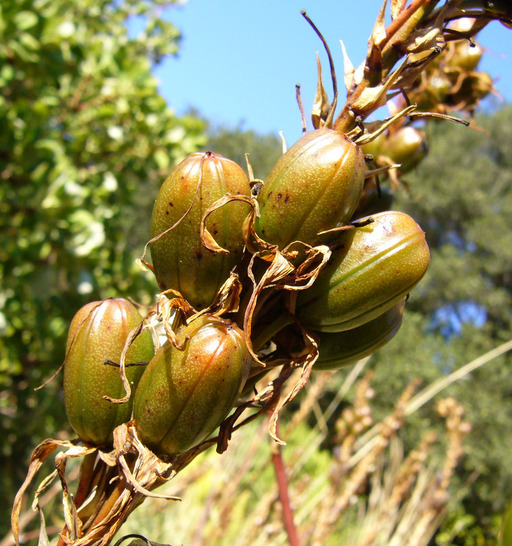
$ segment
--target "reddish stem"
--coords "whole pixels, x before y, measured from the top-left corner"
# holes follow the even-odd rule
[[[272,447],[272,460],[278,485],[279,496],[283,511],[284,522],[290,546],[299,546],[299,542],[297,530],[294,521],[293,512],[290,503],[290,499],[288,489],[288,482],[280,445],[274,443]],[[278,430],[276,427],[276,431],[278,434]]]

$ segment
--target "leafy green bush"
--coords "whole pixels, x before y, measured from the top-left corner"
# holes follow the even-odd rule
[[[55,371],[64,355],[66,329],[73,314],[87,301],[126,294],[147,304],[157,285],[137,269],[134,262],[149,236],[149,228],[140,229],[139,217],[149,218],[154,196],[170,165],[196,150],[204,141],[204,123],[191,116],[177,118],[158,92],[157,80],[151,75],[152,64],[178,51],[179,33],[173,25],[161,19],[159,9],[174,2],[94,0],[28,0],[2,3],[0,10],[0,387],[1,436],[0,463],[6,481],[1,488],[0,504],[7,506],[25,471],[19,461],[26,461],[30,449],[43,437],[54,434],[64,423],[58,381],[35,394],[33,390]],[[130,17],[143,17],[146,27],[139,38],[129,38],[126,25]]]

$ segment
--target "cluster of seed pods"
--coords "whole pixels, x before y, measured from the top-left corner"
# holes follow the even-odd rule
[[[238,164],[212,152],[192,154],[176,167],[164,182],[156,198],[151,223],[151,259],[156,282],[183,319],[160,347],[155,345],[137,309],[126,300],[114,299],[88,304],[77,313],[69,332],[64,385],[67,414],[72,427],[84,442],[109,447],[114,428],[132,419],[140,440],[162,459],[173,458],[211,437],[242,396],[275,354],[290,361],[302,350],[296,332],[307,332],[316,347],[313,369],[336,369],[368,356],[389,341],[401,326],[406,297],[426,272],[430,256],[423,231],[412,218],[402,212],[386,210],[387,200],[372,206],[373,214],[362,218],[366,167],[364,151],[345,134],[324,127],[307,134],[281,156],[264,183],[254,184]],[[288,285],[262,283],[277,257],[287,265]],[[306,284],[297,281],[317,249],[323,257]],[[120,404],[125,392],[122,381],[130,383],[132,396]],[[227,298],[238,302],[227,306],[217,303]],[[264,292],[260,304],[249,305]]]

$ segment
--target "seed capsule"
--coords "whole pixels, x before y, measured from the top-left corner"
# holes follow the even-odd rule
[[[250,196],[250,184],[244,172],[235,162],[211,152],[192,154],[176,167],[164,182],[158,194],[152,214],[151,233],[152,238],[164,232],[186,215],[176,227],[151,244],[151,254],[157,282],[162,290],[177,289],[197,310],[209,306],[221,286],[228,277],[231,269],[240,261],[244,244],[242,232],[242,224],[250,209],[248,204],[234,201],[214,211],[208,218],[206,226],[218,244],[230,253],[214,253],[205,248],[201,241],[200,224],[207,208],[226,194]],[[186,214],[191,205],[191,210]]]
[[[388,211],[372,216],[373,222],[366,226],[348,230],[340,234],[330,260],[311,288],[300,292],[297,299],[297,316],[303,325],[315,330],[327,332],[337,332],[355,328],[377,317],[402,300],[424,275],[429,263],[430,255],[424,233],[412,218],[405,213],[394,211]]]
[[[314,370],[333,370],[348,366],[374,353],[390,341],[396,334],[401,326],[405,301],[401,301],[376,318],[356,328],[336,333],[319,333],[319,357],[314,365]]]
[[[64,401],[69,423],[83,441],[96,445],[102,446],[112,442],[112,433],[115,427],[129,420],[131,416],[132,401],[121,404],[115,404],[102,398],[106,395],[112,398],[122,398],[125,394],[118,366],[105,365],[105,360],[110,360],[118,364],[129,333],[140,324],[142,318],[135,307],[126,299],[108,299],[103,301],[89,303],[80,309],[71,322],[67,340],[66,359],[64,367]],[[154,348],[150,333],[144,330],[135,340],[128,350],[126,356],[126,364],[137,362],[148,362],[153,357]],[[126,367],[126,376],[135,387],[143,372],[143,366]]]
[[[178,331],[178,339],[184,346],[182,351],[169,343],[161,348],[149,364],[142,377],[135,395],[134,416],[140,439],[159,456],[172,456],[183,452],[207,439],[227,416],[241,392],[250,369],[251,359],[245,344],[244,334],[236,325],[227,320],[204,315]]]
[[[391,134],[381,147],[381,154],[388,157],[395,163],[400,164],[400,172],[405,173],[415,167],[425,156],[427,151],[426,136],[424,132],[414,127],[408,126],[399,128],[395,133]]]
[[[319,236],[318,233],[344,224],[351,218],[359,199],[363,187],[365,170],[364,155],[360,148],[342,133],[326,128],[322,128],[305,135],[286,152],[277,162],[266,180],[258,196],[261,216],[255,222],[256,233],[265,240],[282,248],[294,241],[302,241],[312,246],[325,241],[326,237]]]
[[[455,44],[453,54],[450,58],[448,64],[450,67],[457,68],[470,72],[476,69],[483,55],[483,48],[478,44],[464,40]]]

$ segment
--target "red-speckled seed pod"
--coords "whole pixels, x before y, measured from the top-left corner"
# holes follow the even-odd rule
[[[387,211],[371,217],[373,222],[365,226],[342,232],[337,240],[338,246],[333,252],[330,260],[311,288],[300,292],[297,299],[297,315],[302,324],[314,330],[329,332],[337,332],[355,328],[377,317],[403,299],[422,278],[428,267],[430,256],[424,233],[416,222],[407,214],[396,211]]]
[[[178,331],[177,338],[183,345],[182,351],[168,343],[158,351],[144,372],[136,392],[134,406],[134,416],[139,437],[152,450],[160,456],[172,456],[186,451],[209,437],[229,413],[240,394],[250,369],[251,359],[245,343],[244,333],[232,322],[212,316],[204,315]]]
[[[204,247],[200,235],[200,223],[208,207],[227,194],[250,196],[250,184],[244,172],[235,162],[211,152],[192,154],[177,166],[163,183],[156,200],[151,218],[151,238],[161,234],[172,226],[192,207],[186,216],[175,228],[151,244],[151,254],[157,282],[162,290],[176,289],[198,310],[210,305],[221,286],[229,276],[230,271],[240,260],[244,245],[242,224],[250,209],[247,203],[233,201],[213,212],[208,218],[206,226],[218,244],[230,253],[214,253]]]
[[[363,187],[365,168],[364,155],[360,148],[342,133],[331,129],[323,128],[307,134],[291,147],[277,162],[265,182],[259,193],[260,217],[256,220],[255,227],[257,234],[263,239],[282,248],[294,241],[301,241],[311,245],[321,244],[330,238],[317,233],[348,223],[357,205]]]
[[[106,395],[112,398],[122,398],[125,394],[118,367],[104,364],[107,359],[119,364],[128,335],[143,319],[133,304],[124,299],[107,299],[102,301],[89,303],[80,309],[72,320],[68,334],[66,358],[64,369],[64,397],[66,412],[71,426],[83,441],[100,446],[106,445],[112,442],[112,433],[115,427],[129,420],[131,416],[132,400],[122,404],[115,404],[102,398]],[[128,350],[126,356],[126,364],[137,362],[149,362],[155,353],[150,331],[144,331],[135,340]],[[134,388],[143,372],[143,366],[126,367],[126,375]]]

